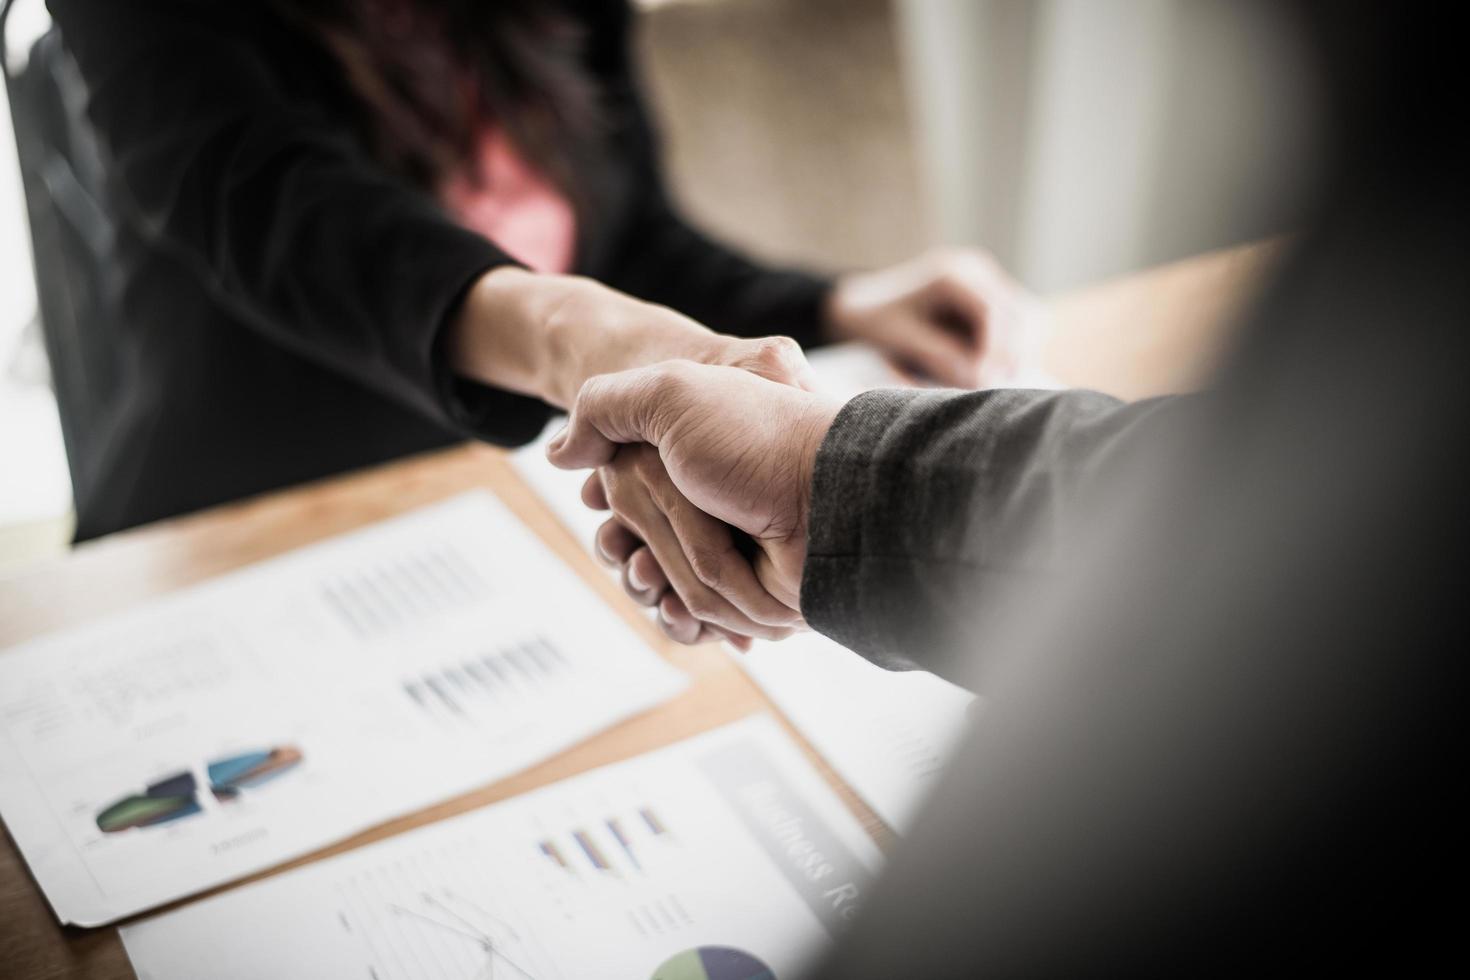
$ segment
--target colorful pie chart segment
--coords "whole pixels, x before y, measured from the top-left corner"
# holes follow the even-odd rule
[[[96,817],[97,827],[105,833],[115,833],[133,828],[159,825],[199,813],[201,808],[193,792],[186,795],[170,795],[155,791],[156,784],[148,788],[146,794],[130,796],[118,801],[101,811]],[[174,776],[170,782],[179,778]]]
[[[651,980],[776,980],[775,975],[765,964],[751,954],[729,947],[707,946],[684,951],[667,960],[654,973]]]
[[[294,747],[279,747],[266,750],[244,754],[210,763],[207,770],[212,786],[216,791],[241,789],[260,785],[288,771],[302,760],[302,753]]]
[[[192,772],[183,771],[147,785],[141,794],[125,796],[98,812],[95,822],[101,831],[109,834],[170,823],[202,812],[197,782]],[[303,757],[299,749],[287,746],[243,753],[208,763],[206,769],[210,782],[209,790],[217,801],[228,802],[239,797],[242,789],[253,788],[273,779],[298,765]]]

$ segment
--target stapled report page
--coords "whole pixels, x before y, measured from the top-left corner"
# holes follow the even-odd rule
[[[679,692],[687,683],[493,496],[472,492],[144,604],[120,615],[0,651],[0,814],[61,922],[100,925],[247,875],[521,770]]]
[[[313,864],[123,929],[123,942],[142,980],[313,980],[324,977],[376,980],[604,980],[789,980],[801,974],[860,909],[881,862],[876,846],[787,735],[768,717],[755,716],[672,746]]]

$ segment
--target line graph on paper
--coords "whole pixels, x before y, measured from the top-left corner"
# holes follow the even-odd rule
[[[417,896],[417,908],[395,903],[388,906],[392,913],[414,921],[421,927],[426,925],[477,946],[484,964],[475,975],[476,979],[494,977],[497,973],[497,966],[526,980],[536,980],[536,975],[516,960],[521,953],[522,937],[513,926],[471,901],[448,889],[441,889],[439,893],[423,892]]]
[[[356,938],[367,955],[367,976],[373,980],[562,980],[549,954],[496,886],[500,877],[486,861],[484,846],[463,841],[360,872],[337,883],[338,919],[342,928]]]

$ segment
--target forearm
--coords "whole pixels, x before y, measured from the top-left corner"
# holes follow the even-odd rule
[[[1127,405],[1098,393],[994,390],[972,393],[880,391],[857,397],[840,412],[817,455],[812,484],[807,554],[801,593],[802,611],[809,624],[882,665],[900,668],[918,666],[946,672],[946,658],[986,616],[989,601],[1018,579],[1052,571],[1078,532],[1074,517],[1104,471],[1127,466],[1133,448],[1154,439],[1155,422],[1175,408],[1178,400],[1166,399]]]
[[[555,307],[545,290],[537,289],[535,274],[513,266],[491,269],[472,285],[446,327],[444,352],[454,373],[485,385],[560,403],[560,399],[551,397],[553,382],[545,325]]]
[[[447,329],[445,352],[454,371],[479,383],[538,398],[558,407],[569,408],[583,382],[592,377],[667,359],[717,360],[729,353],[728,339],[664,307],[639,301],[583,277],[533,273],[517,267],[497,267],[473,284]]]

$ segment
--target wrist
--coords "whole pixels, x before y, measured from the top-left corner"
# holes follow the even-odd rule
[[[535,332],[530,326],[534,319],[537,275],[517,266],[500,266],[485,272],[471,285],[447,326],[444,348],[452,370],[457,374],[485,384],[525,394],[541,396],[540,381],[543,360]]]
[[[724,338],[666,308],[629,297],[593,281],[576,277],[549,277],[557,281],[537,310],[535,332],[539,338],[540,394],[547,401],[568,409],[585,381],[597,375],[614,373],[667,360],[682,359],[702,361],[714,356]]]
[[[851,313],[849,297],[851,286],[852,274],[841,276],[835,279],[823,298],[820,309],[821,331],[825,339],[832,342],[840,342],[853,339],[853,334],[849,324]]]
[[[789,541],[789,546],[796,550],[804,565],[812,502],[816,464],[823,444],[843,405],[840,400],[814,396],[810,410],[804,414],[800,424],[793,428],[796,434],[797,504],[796,520]]]

